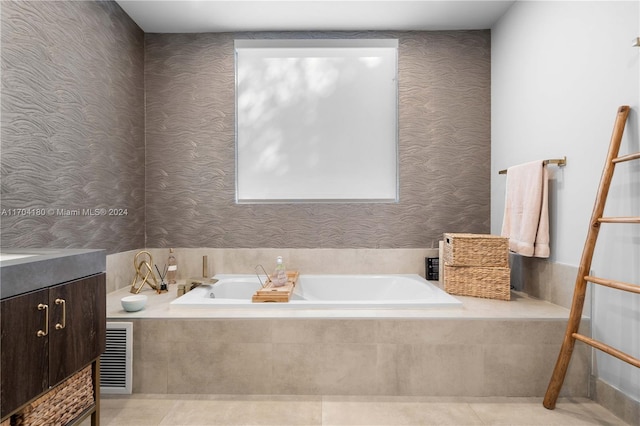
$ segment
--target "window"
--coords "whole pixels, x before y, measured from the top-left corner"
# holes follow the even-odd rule
[[[382,39],[362,40],[311,39],[307,40],[236,40],[236,195],[238,203],[267,202],[393,202],[398,200],[397,129],[397,40]]]

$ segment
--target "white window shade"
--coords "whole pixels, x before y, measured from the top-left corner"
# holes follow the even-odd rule
[[[238,202],[293,202],[297,201],[370,202],[396,202],[397,196],[397,40],[239,40],[235,42],[236,60],[236,193]]]

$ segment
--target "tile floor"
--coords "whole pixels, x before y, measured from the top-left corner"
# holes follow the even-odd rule
[[[494,397],[490,398],[400,397],[272,396],[204,395],[158,395],[137,394],[130,396],[104,396],[101,401],[101,426],[179,425],[183,426],[192,425],[350,425],[376,426],[417,425],[561,425],[627,425],[597,403],[585,398],[560,399],[555,410],[547,410],[541,404],[541,398],[518,398]],[[87,419],[82,426],[89,424]]]

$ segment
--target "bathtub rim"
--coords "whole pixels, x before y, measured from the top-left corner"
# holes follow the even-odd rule
[[[442,301],[434,304],[432,299],[401,299],[390,301],[365,300],[361,301],[314,301],[292,300],[286,303],[254,303],[247,299],[207,299],[199,295],[215,289],[216,284],[197,287],[182,298],[177,298],[170,303],[170,310],[242,309],[247,310],[269,310],[273,309],[292,310],[323,310],[327,311],[334,310],[338,311],[343,310],[423,310],[446,309],[459,309],[463,307],[463,302],[454,296],[447,293],[437,284],[428,280],[417,274],[305,274],[310,277],[329,276],[343,277],[354,276],[371,278],[386,277],[396,277],[407,278],[427,284],[429,288],[437,291],[437,299]],[[255,280],[257,286],[257,276],[250,274],[218,274],[213,277],[219,279]],[[193,299],[197,299],[192,303],[186,302]],[[210,304],[201,301],[211,300]],[[220,300],[229,300],[228,304]],[[300,275],[302,280],[305,275]]]

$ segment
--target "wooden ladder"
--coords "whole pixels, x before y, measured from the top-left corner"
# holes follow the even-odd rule
[[[630,108],[622,105],[618,110],[611,139],[608,153],[598,190],[587,236],[576,278],[571,310],[561,349],[543,401],[544,408],[554,409],[563,384],[576,339],[639,368],[640,360],[599,341],[578,333],[579,326],[581,321],[586,290],[588,282],[605,286],[616,289],[640,294],[640,285],[633,284],[590,276],[589,273],[599,230],[602,223],[640,223],[640,217],[603,217],[604,208],[616,164],[628,161],[640,159],[640,153],[618,156],[620,146],[625,125]]]

